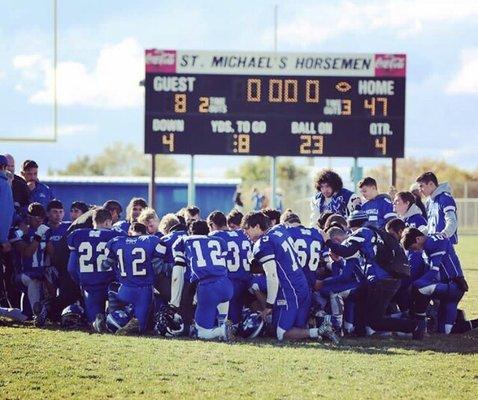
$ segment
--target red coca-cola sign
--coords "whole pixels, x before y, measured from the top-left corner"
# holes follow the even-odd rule
[[[375,54],[375,77],[405,77],[406,73],[406,54]]]
[[[172,73],[176,73],[176,50],[163,50],[151,49],[145,51],[145,56],[146,72],[153,72]]]

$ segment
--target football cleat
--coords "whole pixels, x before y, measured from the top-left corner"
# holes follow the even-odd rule
[[[425,332],[427,327],[427,323],[425,318],[421,318],[417,320],[417,325],[415,329],[412,333],[414,341],[415,340],[423,340]]]
[[[115,333],[115,335],[123,336],[130,335],[138,334],[139,332],[139,326],[140,328],[139,320],[133,316],[126,325],[118,329]]]
[[[104,314],[100,313],[96,315],[95,321],[93,321],[92,326],[94,332],[99,333],[103,333],[107,331],[106,323],[106,319]]]
[[[64,329],[75,329],[82,328],[85,323],[85,313],[83,308],[79,304],[74,303],[67,307],[62,311],[61,318],[61,327]]]
[[[226,320],[224,324],[223,323],[224,329],[224,336],[223,338],[225,342],[229,342],[230,343],[234,341],[235,341],[234,328],[232,323],[230,320]]]
[[[318,328],[318,333],[320,337],[329,339],[332,342],[337,345],[340,341],[339,338],[335,332],[330,322],[330,318],[328,318],[324,317],[324,319],[322,323]]]
[[[169,305],[163,305],[155,315],[154,330],[155,334],[160,336],[173,337],[181,336],[185,330],[185,325],[181,316],[173,306]]]

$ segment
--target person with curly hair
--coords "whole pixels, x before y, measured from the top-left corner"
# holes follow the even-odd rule
[[[342,215],[343,216],[347,216],[353,211],[360,208],[360,197],[348,189],[343,188],[343,183],[341,177],[335,172],[329,169],[325,169],[318,172],[316,176],[314,184],[317,192],[311,203],[311,225],[316,225],[319,218],[325,212],[330,212]]]

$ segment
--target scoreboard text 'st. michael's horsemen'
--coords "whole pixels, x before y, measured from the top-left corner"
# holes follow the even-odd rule
[[[164,50],[150,49],[145,52],[146,69],[145,128],[145,153],[182,154],[296,156],[377,157],[404,157],[404,133],[406,56],[402,54],[315,54]]]

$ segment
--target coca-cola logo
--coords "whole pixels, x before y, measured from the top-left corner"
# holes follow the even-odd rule
[[[375,54],[375,76],[380,77],[405,77],[406,71],[406,54]]]
[[[375,64],[376,68],[393,70],[394,69],[404,69],[406,60],[404,56],[386,55],[377,55],[375,60]]]
[[[175,63],[175,53],[165,52],[156,52],[158,53],[154,53],[146,54],[146,62],[147,64],[158,65],[174,65]]]
[[[176,73],[176,51],[172,50],[147,49],[145,52],[145,56],[146,72],[156,73],[157,72],[172,73]]]

